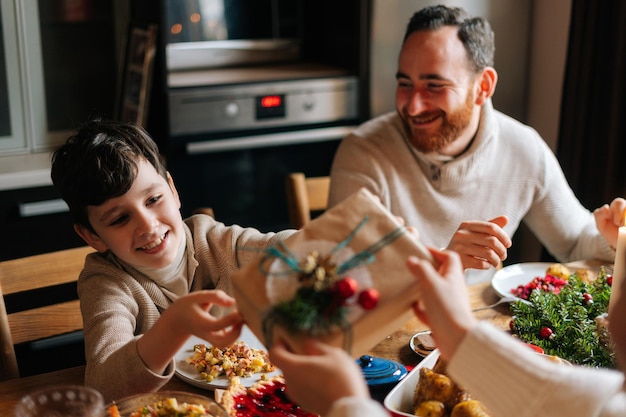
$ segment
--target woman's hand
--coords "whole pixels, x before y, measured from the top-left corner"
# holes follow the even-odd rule
[[[335,401],[345,397],[371,398],[361,370],[354,359],[340,348],[330,346],[313,339],[307,339],[305,343],[305,355],[293,353],[284,341],[277,341],[270,350],[270,361],[282,371],[285,377],[287,386],[286,393],[290,399],[308,411],[323,415],[327,414]]]
[[[477,322],[472,313],[467,291],[463,270],[458,254],[450,251],[438,251],[429,249],[439,266],[437,271],[431,263],[414,256],[408,258],[407,265],[412,274],[416,277],[419,296],[418,302],[414,305],[414,311],[417,317],[431,328],[433,338],[443,358],[449,360],[466,334]]]

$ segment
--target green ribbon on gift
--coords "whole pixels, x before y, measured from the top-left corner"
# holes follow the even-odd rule
[[[333,326],[338,326],[344,332],[344,350],[350,352],[352,344],[352,327],[345,317],[346,306],[342,305],[343,300],[337,300],[329,289],[316,293],[310,288],[300,287],[292,300],[280,303],[272,308],[263,319],[263,331],[266,344],[272,344],[272,330],[275,324],[280,324],[293,333],[307,333],[313,336],[325,334],[330,331]],[[376,253],[406,233],[407,228],[401,225],[365,249],[355,254],[337,266],[337,276],[341,277],[354,268],[374,262]],[[271,272],[264,266],[267,261],[279,258],[289,269],[280,273],[288,275],[295,273],[300,274],[304,273],[297,258],[281,240],[275,246],[265,249],[266,255],[259,264],[259,271],[266,276]],[[336,245],[330,253],[333,254],[349,245],[356,235],[366,224],[370,218],[366,216],[348,235],[345,239]]]

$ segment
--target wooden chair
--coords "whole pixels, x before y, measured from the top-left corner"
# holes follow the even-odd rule
[[[313,213],[323,211],[328,207],[328,197],[330,185],[330,177],[311,177],[307,178],[303,173],[290,173],[286,179],[286,193],[290,223],[293,228],[299,229],[310,221]]]
[[[15,348],[18,344],[44,340],[51,337],[60,337],[82,330],[83,324],[76,289],[76,284],[79,274],[83,267],[86,255],[95,250],[87,246],[0,262],[0,349],[0,381],[20,377],[20,372]],[[54,362],[57,358],[46,358]]]

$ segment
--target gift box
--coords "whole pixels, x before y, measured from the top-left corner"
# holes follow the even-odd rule
[[[283,338],[296,352],[303,352],[302,337],[313,337],[332,345],[342,347],[356,357],[360,357],[413,316],[412,305],[417,300],[416,282],[406,266],[407,256],[414,255],[431,258],[429,254],[414,236],[405,228],[400,219],[394,216],[367,189],[361,189],[308,224],[298,232],[266,251],[262,259],[235,272],[231,277],[238,307],[251,330],[269,348],[277,338]]]

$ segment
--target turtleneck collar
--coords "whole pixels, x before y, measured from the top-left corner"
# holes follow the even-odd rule
[[[187,258],[186,254],[187,240],[185,237],[181,241],[176,258],[171,264],[163,268],[151,268],[134,266],[135,269],[155,282],[163,291],[168,298],[173,301],[182,295],[187,294],[189,290],[187,277]]]

